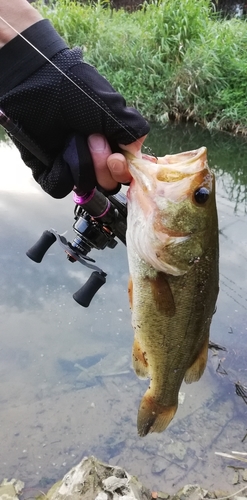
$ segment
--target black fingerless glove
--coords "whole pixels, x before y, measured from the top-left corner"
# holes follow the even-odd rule
[[[118,143],[128,144],[148,133],[149,129],[148,123],[135,109],[127,107],[124,98],[113,89],[107,80],[103,77],[90,65],[82,61],[81,50],[77,48],[70,50],[48,21],[43,19],[23,32],[24,37],[61,70],[61,72],[52,65],[31,46],[18,35],[0,50],[0,67],[5,69],[0,75],[0,107],[10,118],[18,123],[45,154],[50,159],[47,166],[16,139],[11,137],[20,151],[24,161],[32,170],[33,176],[45,191],[55,198],[61,198],[67,195],[75,185],[83,192],[93,189],[96,182],[93,166],[86,139],[92,133],[104,134],[110,144],[113,152],[118,151]],[[75,170],[65,153],[73,136],[76,138],[71,150],[75,147],[79,154],[80,164]],[[79,137],[83,137],[81,143],[77,142]]]

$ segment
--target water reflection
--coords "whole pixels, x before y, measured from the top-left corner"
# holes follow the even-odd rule
[[[146,144],[151,146],[156,155],[171,154],[196,148],[200,145],[205,145],[208,149],[208,160],[210,165],[215,171],[217,176],[218,182],[222,187],[227,199],[234,202],[235,210],[241,204],[241,209],[246,211],[247,193],[247,138],[233,137],[228,134],[224,134],[216,131],[212,132],[190,124],[182,125],[169,125],[165,127],[161,127],[157,125],[153,126],[149,137]]]
[[[246,171],[247,145],[244,140],[220,134],[211,135],[197,127],[173,126],[162,128],[153,126],[149,139],[149,145],[156,154],[175,153],[204,145],[208,147],[210,165],[216,171],[220,235],[220,271],[221,289],[216,313],[213,320],[211,335],[213,341],[226,347],[228,351],[210,351],[208,367],[201,381],[190,386],[183,385],[184,403],[180,405],[174,421],[163,434],[138,438],[136,430],[137,407],[147,383],[137,379],[130,367],[132,335],[126,289],[128,276],[125,246],[119,244],[116,249],[93,253],[99,266],[108,273],[107,284],[98,292],[89,309],[80,308],[72,299],[72,295],[90,274],[78,264],[69,263],[58,245],[53,245],[39,266],[29,260],[24,254],[45,229],[53,227],[60,233],[67,231],[66,238],[72,240],[73,204],[70,196],[63,200],[53,200],[45,195],[33,181],[29,170],[22,163],[16,150],[6,143],[0,143],[1,178],[0,187],[1,230],[0,279],[1,338],[0,349],[0,407],[1,429],[0,477],[18,477],[27,483],[28,488],[44,488],[85,455],[94,454],[99,458],[125,467],[151,488],[173,492],[186,483],[200,483],[206,488],[218,488],[231,489],[232,473],[223,460],[215,455],[215,451],[245,450],[246,416],[245,401],[235,393],[235,381],[246,384],[246,362],[247,258]],[[26,498],[31,496],[30,489],[26,493]]]

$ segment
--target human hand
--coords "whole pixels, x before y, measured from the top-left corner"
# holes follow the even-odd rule
[[[111,191],[115,189],[118,183],[128,184],[131,180],[131,176],[129,172],[126,159],[124,155],[120,153],[112,153],[110,146],[105,137],[99,134],[94,134],[88,137],[88,144],[94,166],[97,181],[100,186],[106,190]],[[141,147],[146,137],[144,136],[128,145],[120,145],[121,149],[128,151],[136,156],[140,156],[141,152]]]
[[[21,153],[22,159],[32,171],[34,178],[47,193],[55,198],[61,198],[70,193],[75,185],[81,192],[88,192],[98,184],[109,191],[111,186],[116,187],[117,180],[127,183],[130,179],[124,157],[118,153],[120,144],[122,148],[134,148],[140,152],[141,139],[149,130],[149,125],[136,109],[127,106],[123,97],[111,87],[110,83],[91,66],[83,61],[80,49],[69,49],[47,20],[41,20],[23,32],[26,39],[15,37],[0,50],[0,67],[6,68],[5,72],[0,74],[0,106],[5,114],[14,121],[39,148],[49,160],[45,163],[15,136],[11,137]],[[106,141],[105,149],[99,149],[95,142],[95,133],[98,138],[104,136]],[[93,147],[88,145],[87,138],[93,136]],[[45,62],[40,53],[44,54],[47,59],[52,59],[52,63]],[[39,50],[38,54],[33,50],[34,45]],[[94,160],[90,154],[92,147]],[[117,174],[117,166],[121,168]],[[25,40],[31,42],[30,46]]]

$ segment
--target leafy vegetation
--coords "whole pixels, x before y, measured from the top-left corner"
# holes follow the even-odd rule
[[[139,10],[129,13],[121,9],[117,11],[111,9],[107,2],[90,4],[67,0],[56,0],[47,5],[38,2],[38,7],[44,16],[49,18],[57,30],[66,40],[70,46],[78,45],[83,48],[84,59],[96,67],[126,99],[129,105],[134,105],[149,119],[164,122],[170,118],[183,119],[190,119],[209,128],[215,128],[247,134],[247,21],[243,19],[220,19],[212,12],[210,0],[159,0],[143,4]]]

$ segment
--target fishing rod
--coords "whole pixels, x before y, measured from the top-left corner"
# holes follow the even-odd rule
[[[127,198],[122,192],[112,195],[106,196],[95,187],[92,191],[83,195],[79,195],[74,192],[73,197],[75,203],[73,231],[77,234],[72,243],[68,242],[65,237],[59,234],[55,229],[45,230],[39,239],[25,254],[36,263],[40,263],[46,253],[53,243],[58,242],[65,252],[69,261],[73,263],[77,261],[83,265],[93,270],[91,275],[83,286],[72,295],[76,302],[84,307],[88,307],[92,299],[96,293],[106,281],[107,274],[101,269],[94,264],[95,260],[89,257],[88,253],[93,249],[103,250],[107,247],[113,249],[118,244],[117,237],[123,244],[127,244],[125,237],[127,225],[126,221],[127,215]],[[28,134],[0,108],[0,125],[2,125],[10,137],[15,138],[46,166],[50,165],[52,160]]]

